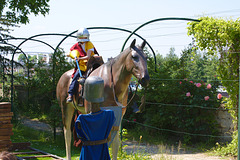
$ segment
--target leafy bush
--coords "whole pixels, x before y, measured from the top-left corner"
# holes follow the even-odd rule
[[[19,89],[24,91],[24,93],[21,92],[18,96],[23,96],[25,93],[25,97],[20,97],[19,100],[22,105],[19,106],[22,110],[24,112],[26,111],[32,113],[30,114],[36,113],[36,115],[41,114],[48,113],[49,109],[49,106],[52,106],[52,102],[55,98],[55,94],[56,86],[58,80],[63,73],[72,68],[73,68],[72,64],[70,64],[65,60],[64,51],[62,50],[58,50],[53,59],[53,54],[51,58],[53,60],[48,64],[41,60],[39,60],[37,64],[32,62],[26,63],[26,65],[29,69],[30,70],[29,77],[26,77],[26,75],[22,74],[15,79],[21,84],[21,89]]]
[[[29,69],[30,72],[28,77],[23,73],[16,77],[16,81],[20,84],[16,90],[17,103],[18,105],[14,108],[18,108],[21,114],[34,118],[38,118],[47,121],[54,127],[60,120],[59,116],[61,112],[60,108],[57,103],[55,99],[56,83],[57,85],[58,80],[62,74],[72,68],[73,68],[73,65],[69,63],[65,60],[64,51],[62,50],[58,50],[55,55],[55,57],[51,57],[52,61],[48,64],[39,59],[38,64],[30,62],[25,64]]]
[[[228,19],[211,17],[201,17],[200,19],[201,21],[197,23],[191,22],[188,23],[188,35],[193,36],[197,44],[196,48],[203,50],[207,50],[209,55],[210,54],[220,58],[219,59],[220,62],[217,71],[224,87],[226,87],[226,90],[229,96],[227,100],[226,108],[229,109],[232,116],[235,124],[238,125],[238,112],[237,110],[239,102],[239,66],[240,62],[239,55],[240,47],[239,43],[240,35],[240,20],[238,19],[235,20],[231,18]],[[235,136],[233,137],[233,142],[236,143]],[[233,148],[233,145],[229,146]]]
[[[148,62],[149,72],[151,78],[149,87],[146,90],[147,95],[146,96],[147,105],[144,112],[139,115],[133,114],[128,108],[125,118],[131,120],[133,120],[153,127],[148,128],[149,134],[155,135],[158,133],[162,135],[172,136],[181,138],[184,143],[207,142],[214,141],[214,139],[207,136],[198,136],[201,135],[218,135],[217,126],[218,128],[214,115],[216,110],[220,105],[221,100],[217,99],[217,88],[219,85],[214,73],[217,63],[205,55],[201,56],[201,54],[192,54],[193,50],[191,48],[183,52],[182,58],[178,58],[175,54],[171,53],[164,58],[159,55],[157,57],[158,69],[156,73],[153,69],[154,67],[153,59],[151,57]],[[124,123],[124,127],[128,128],[137,127],[136,125],[132,124]],[[186,77],[190,78],[194,76],[195,80],[187,80]],[[212,81],[207,81],[210,76],[212,77]],[[183,132],[191,133],[189,134],[179,134]],[[154,127],[155,127],[162,131],[157,131]],[[205,72],[199,72],[199,70],[204,70]],[[202,77],[205,81],[201,80]]]
[[[217,144],[215,151],[214,149],[215,153],[219,154],[217,155],[226,156],[237,156],[238,152],[238,133],[236,130],[233,134],[233,141],[232,139],[231,143],[224,145],[226,144],[222,144],[216,143],[216,146]]]

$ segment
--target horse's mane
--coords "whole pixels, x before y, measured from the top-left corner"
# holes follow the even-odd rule
[[[107,65],[111,65],[118,61],[122,56],[124,54],[125,54],[129,53],[130,49],[130,47],[129,47],[123,51],[118,55],[105,63]]]

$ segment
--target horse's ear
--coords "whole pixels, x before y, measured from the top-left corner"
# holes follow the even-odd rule
[[[136,39],[134,39],[131,44],[130,47],[133,48],[135,47]]]
[[[145,46],[146,44],[146,41],[144,40],[141,45],[142,50]]]

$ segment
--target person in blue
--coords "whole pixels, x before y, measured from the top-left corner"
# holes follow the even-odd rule
[[[84,85],[84,92],[83,96],[88,102],[92,102],[87,111],[88,114],[83,114],[79,115],[75,123],[75,126],[78,137],[82,140],[83,146],[80,155],[80,160],[110,160],[110,157],[108,147],[109,135],[113,126],[115,119],[114,112],[111,110],[100,110],[101,104],[104,100],[103,94],[104,92],[104,82],[102,78],[94,76],[87,78]]]

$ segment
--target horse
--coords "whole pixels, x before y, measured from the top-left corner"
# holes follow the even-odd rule
[[[140,84],[144,87],[148,86],[150,77],[149,76],[147,68],[147,56],[144,54],[143,49],[146,43],[145,41],[139,46],[135,46],[136,40],[134,39],[129,47],[126,49],[116,57],[106,63],[103,64],[93,71],[89,76],[98,76],[104,79],[104,101],[102,106],[127,106],[128,94],[128,87],[131,80],[133,74],[138,80]],[[58,101],[61,108],[63,125],[66,149],[66,156],[68,160],[72,159],[71,158],[71,125],[73,116],[76,108],[73,103],[66,103],[67,92],[71,79],[72,70],[71,70],[64,73],[59,80],[56,92]],[[119,134],[117,133],[114,139],[112,144],[112,148],[113,160],[117,160],[117,154],[120,142],[119,139]],[[89,103],[85,102],[85,110],[87,113]],[[126,111],[126,108],[123,107],[122,112],[122,119]],[[79,108],[78,108],[81,112],[85,112]]]

